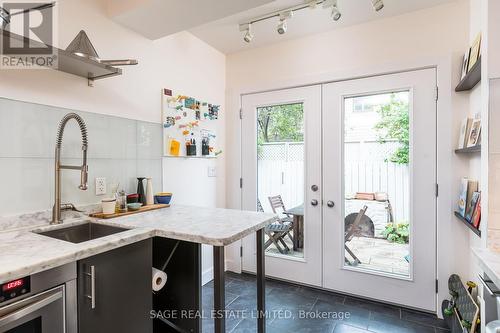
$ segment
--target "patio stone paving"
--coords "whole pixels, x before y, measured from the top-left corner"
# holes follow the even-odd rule
[[[368,269],[380,272],[409,276],[409,265],[405,258],[410,252],[409,244],[402,244],[392,243],[384,239],[360,237],[355,237],[350,241],[346,243],[349,247],[362,262],[357,267]],[[287,237],[285,240],[291,251],[286,255],[303,258],[303,251],[292,251],[293,246],[290,240]],[[266,251],[267,253],[280,254],[273,244]]]

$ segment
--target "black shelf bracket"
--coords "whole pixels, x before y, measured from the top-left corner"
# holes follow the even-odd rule
[[[455,89],[456,92],[465,91],[467,91],[473,89],[481,80],[481,57],[480,57],[470,70],[460,82]]]
[[[454,214],[457,218],[459,220],[464,224],[471,230],[479,237],[481,237],[481,232],[480,230],[476,228],[469,222],[459,213],[455,211]]]

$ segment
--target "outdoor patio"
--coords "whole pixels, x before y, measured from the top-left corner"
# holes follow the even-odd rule
[[[357,267],[386,273],[390,273],[407,276],[409,275],[409,263],[404,259],[410,252],[409,244],[401,244],[390,242],[384,239],[361,237],[355,237],[350,241],[346,243],[349,247],[362,262]],[[303,254],[302,250],[297,251],[293,251],[292,243],[287,237],[285,241],[291,250],[286,255],[302,258]],[[281,255],[274,245],[270,245],[266,251],[267,253],[272,254]]]

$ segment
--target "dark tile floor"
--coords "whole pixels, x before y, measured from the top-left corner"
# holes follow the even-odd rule
[[[449,332],[443,321],[431,315],[384,304],[373,302],[333,293],[273,280],[267,280],[266,287],[267,332],[272,333],[377,333],[440,333]],[[239,333],[251,333],[256,332],[256,282],[254,276],[246,274],[237,274],[228,272],[226,276],[226,305],[227,311],[226,332]],[[209,314],[213,306],[213,281],[203,287],[203,311]],[[203,333],[214,332],[213,320],[206,318],[202,321]]]

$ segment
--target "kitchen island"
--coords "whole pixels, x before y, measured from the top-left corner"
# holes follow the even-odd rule
[[[158,237],[214,246],[214,289],[215,333],[225,332],[225,318],[224,314],[225,306],[224,259],[224,247],[255,232],[257,236],[257,296],[258,332],[265,332],[265,285],[264,227],[273,221],[275,215],[235,210],[182,206],[176,205],[168,208],[106,220],[93,219],[85,216],[66,221],[62,225],[29,227],[18,230],[0,232],[0,253],[9,255],[0,255],[0,283],[8,281],[86,258],[149,238]],[[38,234],[36,232],[51,230],[88,222],[88,221],[131,229],[119,233],[76,244]]]

